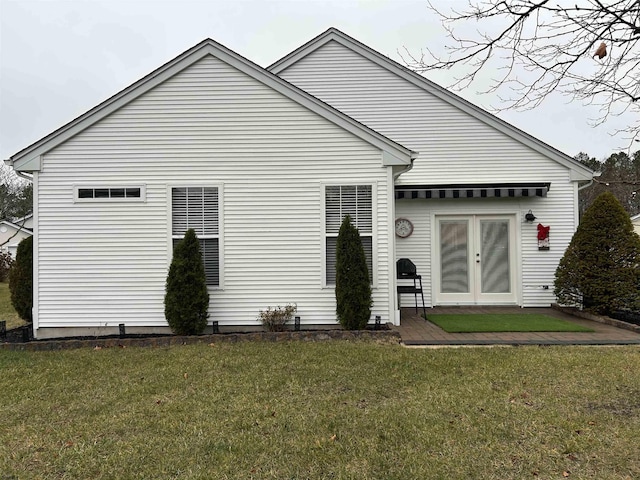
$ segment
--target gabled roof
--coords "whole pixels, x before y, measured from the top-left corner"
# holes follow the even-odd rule
[[[24,216],[13,220],[14,223],[19,224],[24,222],[27,220],[28,220],[33,217],[33,213],[31,213]]]
[[[486,124],[498,130],[506,135],[570,169],[572,180],[592,180],[593,172],[577,161],[549,145],[504,121],[466,100],[378,52],[335,28],[330,28],[267,68],[273,73],[280,74],[289,67],[328,43],[334,41],[366,58],[393,73]]]
[[[19,171],[36,171],[40,169],[40,156],[44,154],[163,82],[174,75],[207,56],[211,55],[264,84],[387,153],[383,158],[385,165],[410,165],[416,153],[366,126],[238,54],[211,39],[205,39],[136,82],[60,128],[10,157],[6,162]]]
[[[28,234],[32,234],[32,229],[20,225],[15,223],[8,220],[2,220],[0,223],[8,226],[18,231],[22,231]]]

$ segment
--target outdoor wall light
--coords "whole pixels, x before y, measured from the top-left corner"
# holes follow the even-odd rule
[[[525,216],[525,220],[530,223],[531,223],[536,220],[536,218],[534,214],[533,214],[531,210],[529,210],[527,214]]]

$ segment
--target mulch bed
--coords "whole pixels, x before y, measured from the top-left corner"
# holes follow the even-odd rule
[[[640,325],[640,312],[626,311],[618,311],[611,314],[610,317],[627,323],[631,323],[635,325]]]
[[[31,324],[25,326],[7,331],[6,338],[0,340],[0,349],[40,351],[82,348],[104,348],[136,346],[149,346],[153,347],[208,343],[232,343],[248,341],[263,341],[270,342],[293,341],[303,341],[318,342],[330,340],[365,341],[371,341],[381,343],[399,344],[401,340],[400,334],[385,323],[376,327],[372,325],[363,330],[322,329],[318,330],[310,329],[304,329],[297,331],[291,330],[280,332],[221,333],[187,336],[154,334],[146,335],[141,334],[113,335],[97,337],[79,337],[48,339],[38,340],[33,338]]]

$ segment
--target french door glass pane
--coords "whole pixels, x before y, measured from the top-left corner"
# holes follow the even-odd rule
[[[508,220],[484,220],[480,221],[481,231],[481,293],[510,293],[509,237],[509,224]]]
[[[440,224],[441,280],[441,289],[442,293],[469,293],[468,249],[468,221],[450,221],[442,220]]]

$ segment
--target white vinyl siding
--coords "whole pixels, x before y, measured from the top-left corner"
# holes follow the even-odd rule
[[[341,186],[325,186],[325,236],[326,274],[325,279],[326,285],[335,285],[336,269],[336,251],[337,239],[343,219],[348,215],[352,223],[358,230],[365,253],[370,280],[373,280],[373,201],[371,185],[345,185]]]
[[[217,187],[173,187],[172,192],[172,230],[173,246],[184,237],[187,230],[193,229],[199,241],[204,264],[207,286],[219,286],[220,282],[219,213],[219,196]]]
[[[516,214],[521,223],[516,224],[519,267],[519,302],[524,306],[547,306],[554,302],[553,285],[556,267],[577,226],[575,214],[577,187],[575,182],[571,182],[569,169],[432,94],[428,89],[419,87],[336,41],[330,41],[279,73],[282,78],[305,90],[377,131],[419,153],[412,170],[401,175],[397,181],[398,185],[551,182],[551,188],[547,198],[424,200],[400,200],[396,202],[396,217],[406,217],[414,223],[414,232],[409,238],[396,240],[396,258],[406,257],[412,259],[423,276],[426,301],[431,305],[432,239],[432,219],[434,214]],[[538,222],[551,227],[551,248],[548,252],[538,251],[535,227]],[[527,224],[522,217],[530,208],[538,219],[534,225]]]
[[[210,320],[225,325],[259,326],[258,313],[269,306],[296,303],[303,323],[336,325],[334,290],[324,287],[323,185],[368,183],[374,186],[376,283],[373,312],[387,322],[392,318],[389,276],[393,274],[388,226],[392,221],[391,170],[382,166],[382,151],[210,55],[196,63],[44,155],[39,181],[38,226],[39,236],[39,326],[45,328],[62,326],[101,327],[125,323],[128,328],[166,326],[163,303],[172,242],[171,187],[219,185],[219,209],[220,287],[210,290]],[[73,202],[70,192],[74,186],[135,184],[146,183],[146,201],[132,205],[120,202]]]

